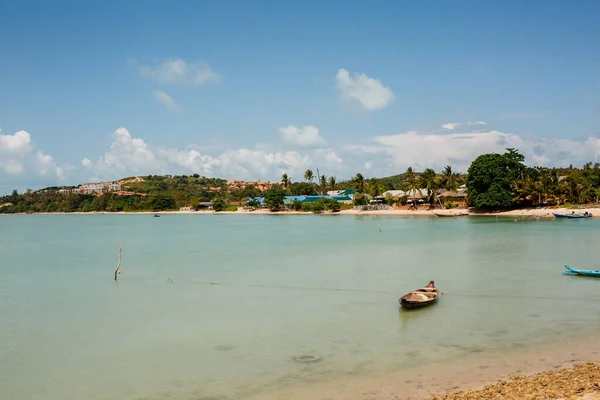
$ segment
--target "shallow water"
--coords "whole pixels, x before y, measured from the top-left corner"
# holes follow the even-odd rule
[[[583,268],[598,268],[596,248],[600,238],[600,220],[518,222],[493,218],[436,218],[380,217],[381,233],[373,216],[164,215],[160,219],[145,215],[64,215],[2,216],[0,220],[0,399],[234,399],[296,385],[390,372],[417,363],[435,362],[498,349],[513,349],[561,339],[599,328],[599,281],[561,275],[564,263]],[[413,312],[399,312],[397,298],[433,280],[445,294],[435,306]],[[120,242],[125,242],[120,280],[116,283],[112,278]],[[322,361],[308,365],[293,362],[293,356],[317,355]]]

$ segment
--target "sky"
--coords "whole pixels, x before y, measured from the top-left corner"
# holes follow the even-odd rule
[[[4,0],[0,4],[0,192],[153,174],[194,174],[226,178],[279,180],[284,172],[299,181],[307,168],[343,181],[359,172],[368,177],[398,174],[410,167],[442,169],[446,164],[463,173],[476,156],[513,146],[523,152],[529,165],[563,166],[599,160],[600,144],[600,2],[594,1],[377,1],[170,1],[56,1]]]

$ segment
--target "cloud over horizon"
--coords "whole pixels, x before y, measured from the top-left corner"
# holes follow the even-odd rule
[[[61,180],[63,177],[63,168],[57,166],[52,157],[37,149],[35,145],[31,140],[31,136],[27,131],[21,130],[12,135],[3,133],[0,129],[0,173],[9,176],[17,176],[21,175],[43,177],[50,179]]]
[[[279,180],[281,174],[286,173],[296,180],[302,180],[303,171],[310,168],[328,176],[337,176],[339,180],[349,178],[358,172],[371,176],[385,176],[402,172],[410,166],[419,170],[430,167],[438,171],[448,164],[458,171],[465,172],[472,161],[479,155],[492,152],[503,153],[507,147],[517,148],[525,156],[527,165],[554,166],[582,165],[588,161],[596,162],[600,154],[600,138],[592,137],[581,140],[544,138],[524,136],[487,128],[484,122],[452,123],[453,129],[446,128],[444,132],[406,132],[397,134],[373,136],[358,143],[342,143],[332,147],[320,135],[317,127],[310,125],[298,127],[292,125],[281,127],[278,131],[281,142],[266,143],[248,147],[226,149],[216,154],[208,154],[201,147],[187,146],[168,148],[150,145],[141,137],[134,136],[124,127],[115,130],[106,149],[101,153],[80,158],[79,167],[58,163],[50,156],[37,149],[30,134],[23,130],[10,135],[0,132],[0,184],[41,178],[48,186],[58,184],[78,184],[86,181],[113,180],[135,175],[164,174],[194,174],[226,178]]]

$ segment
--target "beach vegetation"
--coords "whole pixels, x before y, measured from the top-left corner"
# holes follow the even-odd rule
[[[282,210],[284,205],[284,199],[287,193],[283,189],[277,186],[275,186],[265,192],[264,199],[265,205],[270,211],[274,212]]]
[[[220,195],[218,195],[211,200],[212,209],[217,212],[220,212],[225,210],[227,206],[226,200],[225,200],[224,196]]]

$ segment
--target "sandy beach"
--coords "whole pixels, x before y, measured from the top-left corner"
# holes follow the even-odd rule
[[[354,215],[406,216],[434,217],[439,218],[438,214],[444,214],[449,216],[474,217],[510,217],[522,219],[529,218],[535,219],[544,218],[554,218],[553,213],[558,213],[565,214],[574,212],[582,214],[586,212],[591,213],[594,218],[600,218],[600,208],[588,207],[575,209],[565,208],[555,208],[519,209],[507,211],[495,212],[477,212],[468,209],[434,210],[405,210],[401,209],[366,211],[351,209],[353,210],[344,210],[332,214],[339,215]],[[154,212],[150,211],[128,212],[99,212],[49,213],[35,213],[38,215],[70,214],[75,215],[100,215],[104,214],[109,215],[156,214],[164,215],[173,214],[202,215],[308,215],[312,213],[293,211],[286,211],[272,212],[267,210],[241,211],[228,212],[200,211],[164,211]],[[0,214],[1,215],[26,215],[28,214]],[[319,215],[330,215],[333,213],[325,212]]]
[[[600,399],[600,339],[588,338],[558,343],[540,345],[532,348],[518,348],[490,353],[481,353],[474,350],[469,356],[433,364],[419,365],[379,376],[357,376],[331,382],[288,388],[272,393],[251,397],[250,400],[282,399],[291,400],[311,399],[320,400],[450,400],[527,399],[561,400],[572,399],[593,400]],[[301,374],[310,375],[310,365]]]

